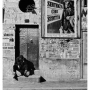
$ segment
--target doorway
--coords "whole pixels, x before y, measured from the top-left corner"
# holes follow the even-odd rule
[[[37,70],[39,67],[39,26],[37,25],[16,25],[15,36],[15,58],[16,58],[20,55],[22,55],[28,60],[32,62],[33,62],[34,65]]]

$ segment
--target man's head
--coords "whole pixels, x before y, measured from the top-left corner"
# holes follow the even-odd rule
[[[23,55],[20,55],[19,58],[19,60],[23,60],[24,56],[23,58]]]
[[[23,55],[20,55],[20,56],[16,58],[16,64],[18,68],[19,70],[20,68],[23,64],[24,63],[24,59]]]
[[[65,8],[73,8],[74,6],[74,1],[70,0],[72,1],[65,1]]]

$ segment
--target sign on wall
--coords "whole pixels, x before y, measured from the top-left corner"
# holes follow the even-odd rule
[[[3,30],[3,57],[14,57],[15,53],[15,34],[14,30],[12,30],[6,29],[8,30]]]
[[[78,25],[77,21],[78,22],[77,18],[78,14],[77,9],[78,8],[77,5],[77,0],[60,0],[60,2],[57,2],[57,0],[42,0],[42,37],[72,37],[76,38],[78,34],[77,35],[78,31],[76,30],[78,30],[77,23]]]

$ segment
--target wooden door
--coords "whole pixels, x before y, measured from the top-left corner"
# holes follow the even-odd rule
[[[15,59],[20,55],[22,55],[28,60],[32,62],[33,62],[34,65],[37,70],[38,68],[39,64],[38,66],[39,60],[38,61],[39,57],[39,28],[38,30],[39,26],[37,25],[16,25],[15,36]]]
[[[27,33],[27,59],[33,62],[36,69],[37,67],[38,69],[38,63],[39,49],[39,38],[38,29],[28,28]]]
[[[28,60],[32,62],[33,62],[34,65],[37,70],[38,68],[38,64],[39,50],[39,38],[37,37],[39,37],[38,33],[38,29],[28,28],[20,28],[19,32],[20,30],[20,35],[19,33],[20,37],[20,55],[22,55]]]
[[[19,33],[20,37],[20,55],[23,55],[27,60],[27,28],[20,28],[19,32],[20,30],[20,35]]]

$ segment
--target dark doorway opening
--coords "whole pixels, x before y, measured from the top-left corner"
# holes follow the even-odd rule
[[[16,25],[15,36],[15,59],[20,55],[22,55],[28,60],[32,62],[33,62],[34,65],[37,70],[39,67],[39,26],[37,25]]]

